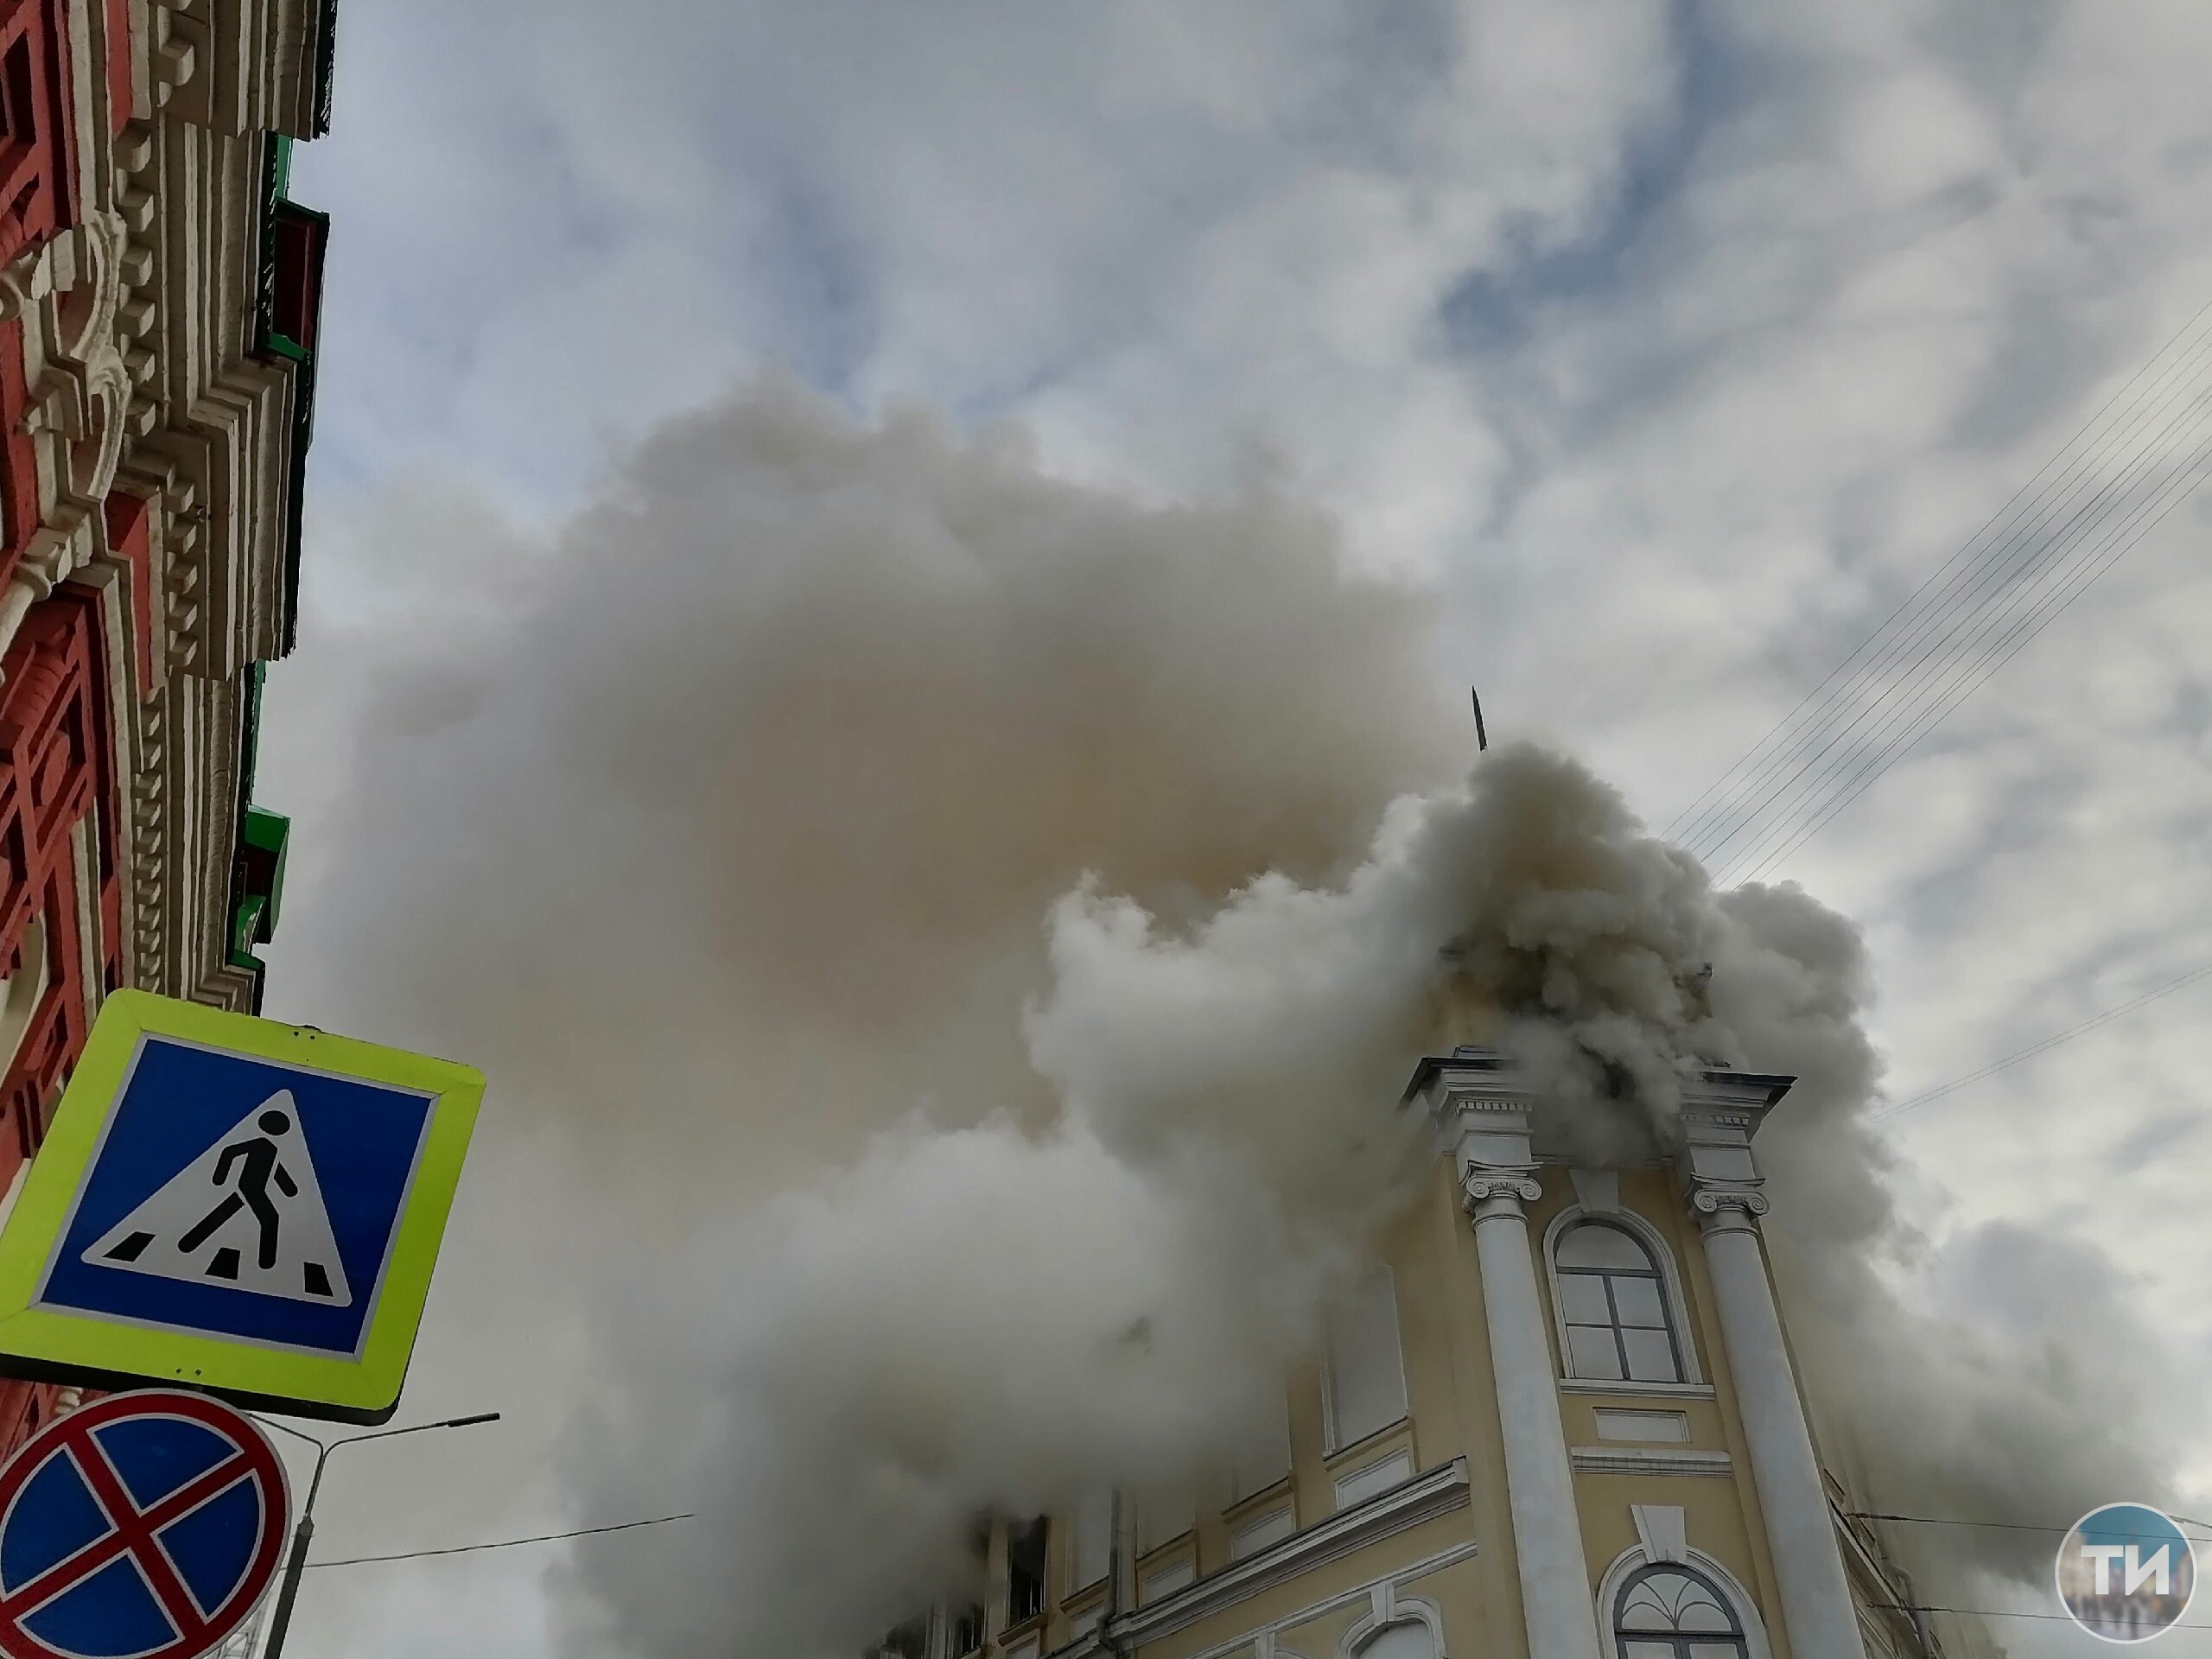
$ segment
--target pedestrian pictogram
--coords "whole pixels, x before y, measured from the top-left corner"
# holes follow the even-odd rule
[[[216,1140],[200,1155],[82,1253],[84,1261],[190,1282],[213,1282],[257,1294],[344,1307],[353,1300],[312,1155],[299,1124],[299,1108],[290,1090],[278,1090]]]
[[[10,1659],[194,1659],[215,1648],[247,1619],[271,1584],[282,1554],[289,1508],[283,1462],[252,1421],[213,1399],[181,1390],[158,1389],[109,1396],[48,1425],[0,1470],[0,1654]]]
[[[381,1422],[395,1409],[481,1090],[480,1076],[465,1066],[132,991],[111,994],[0,1236],[0,1372],[105,1385],[143,1380],[181,1384],[304,1414]]]

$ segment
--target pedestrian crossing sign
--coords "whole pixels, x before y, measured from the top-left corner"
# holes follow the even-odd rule
[[[128,989],[108,995],[78,1067],[0,1227],[0,1373],[108,1388],[151,1381],[195,1387],[245,1404],[348,1421],[384,1422],[395,1410],[482,1090],[481,1075],[463,1065]]]

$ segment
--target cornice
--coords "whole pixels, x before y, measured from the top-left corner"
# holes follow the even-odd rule
[[[1157,1602],[1112,1619],[1108,1633],[1116,1645],[1153,1641],[1431,1518],[1465,1508],[1471,1499],[1465,1458],[1427,1471],[1283,1540],[1262,1552],[1197,1581]]]

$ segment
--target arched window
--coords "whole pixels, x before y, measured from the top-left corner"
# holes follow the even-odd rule
[[[1751,1649],[1742,1622],[1727,1595],[1707,1576],[1681,1564],[1653,1564],[1637,1568],[1623,1582],[1615,1599],[1612,1621],[1617,1659],[1750,1659]]]
[[[1604,1221],[1582,1219],[1567,1229],[1557,1239],[1554,1263],[1566,1338],[1567,1375],[1577,1379],[1677,1382],[1685,1379],[1681,1343],[1659,1267],[1644,1243],[1626,1228]]]

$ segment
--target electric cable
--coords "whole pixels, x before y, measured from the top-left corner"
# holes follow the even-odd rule
[[[2121,529],[2133,532],[2102,550],[2102,557],[2076,569],[2056,592],[2037,601],[1970,671],[1962,686],[1956,682],[1939,698],[1935,714],[1909,728],[1904,740],[1864,765],[1806,825],[1784,845],[1758,860],[1751,874],[1762,874],[1793,852],[1852,804],[1974,691],[2069,607],[2139,540],[2159,524],[2202,482],[2212,457],[2212,445],[2207,445],[2190,465],[2171,481]],[[2136,523],[2155,505],[2148,522]]]
[[[2008,543],[1999,540],[1972,558],[1975,546],[2002,534],[2087,463],[2093,472],[2116,437],[2122,443],[2171,402],[2173,393],[2158,394],[2207,337],[2204,325],[2212,315],[2209,304],[2189,321],[1942,567],[1737,763],[1680,813],[1664,833],[1692,849],[1707,836],[1716,818],[1725,820],[1734,801],[1756,790],[1777,765],[1788,764],[1783,751],[1761,754],[1798,732],[1808,708],[1848,673],[1832,702],[1849,696],[1868,675],[1882,672],[1885,655],[1893,658],[1907,651],[1929,623],[1958,609],[1955,589],[1987,563],[2007,550]],[[2048,484],[2040,482],[2088,439],[2153,371],[2158,371],[2146,393],[2120,414]],[[1887,645],[1882,643],[1916,607],[1920,610]],[[1701,811],[1716,791],[1726,788],[1728,798]],[[1873,658],[1853,671],[1853,664],[1877,645]]]
[[[1789,816],[1809,792],[1802,788],[1716,879],[1727,880],[1741,870],[1746,879],[1766,870],[1826,825],[2049,625],[2195,489],[2212,459],[2212,442],[2206,442],[2122,522],[2115,532],[2070,568],[2059,567],[2057,583],[2043,592],[2030,588],[2027,607],[2008,619],[2002,612],[1983,622],[1964,645],[1977,653],[1951,665],[1920,706],[1894,712],[1871,736],[1874,739],[1842,764],[1866,755],[1858,770],[1832,786],[1806,822],[1794,825]],[[1906,721],[1904,729],[1891,735],[1901,714]],[[1993,627],[2000,630],[1985,646],[1985,638]],[[1789,839],[1777,849],[1777,837]]]
[[[1868,1121],[1884,1121],[1946,1096],[1969,1085],[2039,1055],[2212,975],[2212,963],[2198,967],[2089,1019],[1933,1089],[1897,1103],[1891,1103],[1866,1115]]]
[[[2057,570],[2062,591],[2074,571],[2094,563],[2113,543],[2091,542],[2113,514],[2170,459],[2176,447],[2168,441],[2185,423],[2198,421],[2212,403],[2212,391],[2205,391],[2175,416],[2076,512],[2037,555],[2018,569],[1999,594],[1966,618],[1956,628],[1928,630],[1927,641],[1904,673],[1839,728],[1832,725],[1813,751],[1789,776],[1737,817],[1734,827],[1717,842],[1707,839],[1690,843],[1690,849],[1710,861],[1757,821],[1758,816],[1867,721],[1902,695],[1905,711],[1942,700],[1956,671],[1957,658],[1928,664],[1948,645],[1967,659],[2020,595],[2029,595],[2031,613],[2038,602],[2037,589]],[[2171,479],[2157,486],[2151,501],[2121,523],[2122,533],[2171,486]],[[1784,807],[1784,816],[1799,804],[1812,784],[1799,789]],[[1871,734],[1878,738],[1896,722],[1896,711]],[[2086,543],[2090,550],[2069,571],[2069,562]],[[1931,698],[1924,690],[1930,680],[1939,682]],[[2186,461],[2178,470],[2184,478],[2189,469]]]
[[[307,1570],[391,1562],[493,1550],[616,1533],[696,1518],[696,1512],[686,1512],[569,1531],[442,1548],[359,1557],[306,1562]]]

